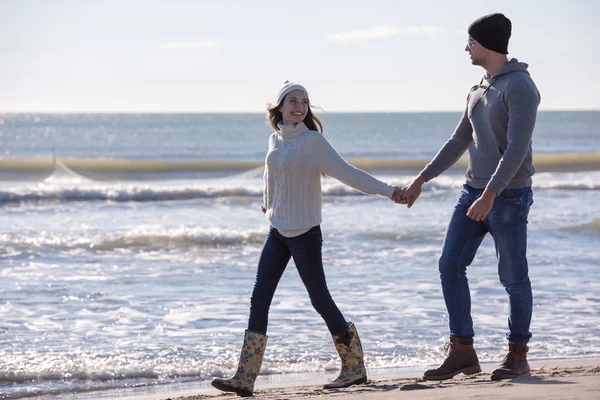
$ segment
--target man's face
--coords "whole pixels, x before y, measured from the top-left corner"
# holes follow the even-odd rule
[[[473,65],[482,65],[486,58],[489,51],[478,42],[469,36],[465,49],[469,54],[470,60]]]

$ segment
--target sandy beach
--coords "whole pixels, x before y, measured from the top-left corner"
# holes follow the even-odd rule
[[[493,365],[483,366],[483,372],[473,376],[460,375],[450,380],[439,382],[424,381],[416,374],[394,378],[370,380],[367,384],[339,390],[323,390],[320,385],[304,385],[261,388],[257,386],[254,394],[255,398],[274,400],[284,399],[329,398],[342,398],[350,400],[368,399],[372,400],[411,399],[482,399],[600,399],[600,363],[595,361],[578,363],[562,362],[549,362],[533,368],[531,376],[508,380],[494,382],[490,380],[490,373],[496,367]],[[163,400],[238,399],[236,395],[219,392],[215,389],[197,395],[178,397],[170,397]]]
[[[119,114],[24,113],[1,116],[0,141],[7,145],[0,171],[0,398],[157,400],[181,398],[236,398],[219,392],[209,384],[213,378],[230,376],[237,367],[259,260],[269,224],[262,212],[264,177],[263,165],[271,131],[262,114]],[[506,352],[508,300],[498,276],[496,248],[490,234],[484,239],[468,272],[472,316],[483,375],[436,384],[418,381],[423,371],[440,363],[448,333],[448,314],[439,277],[439,258],[450,219],[465,180],[465,165],[456,166],[425,186],[418,203],[409,210],[382,196],[367,196],[331,177],[321,182],[323,259],[328,288],[345,319],[356,324],[363,346],[370,385],[339,391],[323,391],[321,386],[335,378],[340,362],[327,325],[314,307],[294,262],[285,269],[269,310],[268,343],[256,388],[257,398],[273,399],[319,397],[398,398],[509,396],[514,392],[527,398],[556,396],[589,398],[598,375],[579,370],[546,372],[548,368],[565,368],[600,367],[600,111],[543,111],[536,118],[534,201],[529,217],[527,254],[534,301],[529,358],[535,372],[533,378],[515,382],[492,383],[487,380]],[[404,187],[448,138],[462,114],[458,112],[399,113],[323,113],[327,138],[337,151],[384,182]]]

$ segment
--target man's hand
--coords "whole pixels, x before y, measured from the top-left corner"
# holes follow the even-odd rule
[[[411,183],[402,188],[403,192],[403,196],[400,202],[402,204],[407,204],[407,208],[411,208],[419,196],[421,192],[422,185],[427,182],[426,178],[419,174]]]
[[[474,202],[469,208],[466,214],[468,217],[478,222],[480,221],[484,221],[487,216],[491,210],[494,203],[494,200],[497,194],[496,192],[486,187],[481,197]]]
[[[262,204],[261,209],[264,215],[265,214],[266,214],[267,209],[265,205],[263,205]]]

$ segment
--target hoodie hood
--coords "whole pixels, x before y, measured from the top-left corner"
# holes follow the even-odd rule
[[[514,72],[523,72],[529,75],[528,68],[528,64],[523,62],[519,62],[516,58],[511,58],[499,71],[494,74],[491,78],[497,78],[503,75],[508,74]]]

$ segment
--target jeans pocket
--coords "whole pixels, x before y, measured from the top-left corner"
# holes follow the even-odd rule
[[[528,221],[528,217],[531,205],[533,204],[533,193],[529,190],[523,197],[523,203],[521,206],[520,219],[523,221],[527,223]]]
[[[505,203],[510,204],[516,205],[520,205],[523,199],[523,196],[514,197],[510,197],[502,194],[502,193],[496,198],[498,198]]]
[[[471,193],[470,192],[476,190],[465,184],[462,189],[456,204],[455,207],[464,206],[469,207],[472,203],[471,197]]]
[[[521,211],[522,207],[521,203],[522,203],[523,196],[514,196],[515,192],[509,194],[504,191],[497,196],[494,202],[494,205],[491,212],[496,216],[497,220],[505,224],[513,224],[522,221]]]

